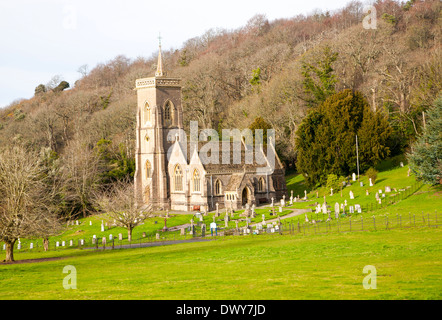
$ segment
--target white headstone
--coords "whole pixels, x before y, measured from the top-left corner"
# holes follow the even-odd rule
[[[110,233],[109,238],[110,241],[113,240],[113,235],[111,234]]]
[[[56,247],[59,247],[60,244],[58,240],[56,243]]]
[[[352,206],[349,207],[349,211],[352,215],[354,212],[354,207]]]
[[[356,181],[356,175],[354,172],[352,175],[352,180],[355,181]]]
[[[373,185],[372,179],[370,177],[369,180],[369,184],[371,188]]]
[[[33,249],[33,243],[31,241],[30,245],[30,249]]]
[[[21,243],[18,243],[17,248],[17,250],[21,250]]]
[[[69,245],[72,246],[73,246],[73,240],[70,240],[70,241]]]
[[[385,193],[390,193],[391,191],[391,187],[390,186],[386,186],[385,189]]]
[[[326,214],[327,212],[327,204],[324,202],[322,206],[322,213]]]
[[[65,241],[62,241],[62,245],[64,248],[65,244]]]
[[[351,190],[350,193],[349,191],[350,199],[354,199],[354,194]]]
[[[122,241],[123,240],[123,236],[122,233],[119,233],[118,237],[119,235],[119,241]]]
[[[335,218],[338,218],[340,212],[340,208],[339,203],[335,203]]]
[[[281,205],[279,208],[279,212],[282,213],[283,209]]]
[[[90,220],[89,225],[92,226],[92,221],[91,222]]]

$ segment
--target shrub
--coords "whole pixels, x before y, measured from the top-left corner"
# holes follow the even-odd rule
[[[374,184],[377,178],[378,171],[372,167],[367,170],[366,175],[370,180],[370,177],[372,181]]]

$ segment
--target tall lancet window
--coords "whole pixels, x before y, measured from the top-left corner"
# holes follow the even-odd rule
[[[221,195],[222,189],[222,185],[220,180],[217,180],[215,184],[215,195]]]
[[[173,120],[174,112],[172,103],[169,101],[167,101],[164,108],[164,115],[165,125],[167,126],[171,126],[169,125],[173,124]]]
[[[151,177],[152,173],[152,169],[151,164],[149,160],[146,160],[145,167],[145,173],[146,179],[152,178]]]
[[[180,166],[178,164],[175,168],[174,173],[174,190],[177,191],[183,191],[183,172]]]
[[[201,181],[199,171],[196,169],[195,168],[193,175],[193,191],[196,192],[201,192]]]
[[[144,123],[149,122],[151,122],[151,109],[148,103],[146,101],[144,111]]]
[[[261,177],[259,180],[258,190],[261,192],[265,191],[265,182],[264,178]]]

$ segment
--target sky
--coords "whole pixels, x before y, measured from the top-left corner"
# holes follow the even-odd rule
[[[73,85],[81,76],[78,70],[80,66],[87,65],[91,71],[98,63],[106,63],[121,54],[133,60],[139,57],[150,57],[158,51],[158,37],[161,33],[163,50],[180,49],[186,40],[203,35],[207,30],[219,28],[232,30],[245,26],[248,20],[257,14],[265,14],[269,21],[281,18],[291,18],[299,14],[308,14],[317,9],[324,11],[343,8],[350,0],[264,0],[223,0],[219,1],[187,0],[124,0],[0,0],[0,109],[18,99],[31,98],[38,84],[46,84],[55,76],[59,76]]]

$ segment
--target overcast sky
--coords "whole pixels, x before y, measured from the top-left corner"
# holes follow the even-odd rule
[[[223,0],[219,1],[187,0],[124,0],[66,0],[62,1],[48,0],[0,0],[0,107],[6,106],[16,99],[32,97],[36,86],[40,83],[47,84],[54,75],[59,75],[72,85],[81,76],[77,71],[80,66],[87,64],[91,70],[99,63],[104,63],[121,54],[132,59],[142,56],[151,57],[158,47],[158,36],[161,32],[163,49],[180,48],[186,40],[201,35],[211,28],[236,29],[246,24],[248,20],[256,14],[265,14],[270,21],[280,18],[290,18],[300,14],[307,14],[316,9],[333,10],[344,7],[350,0],[291,0]]]

